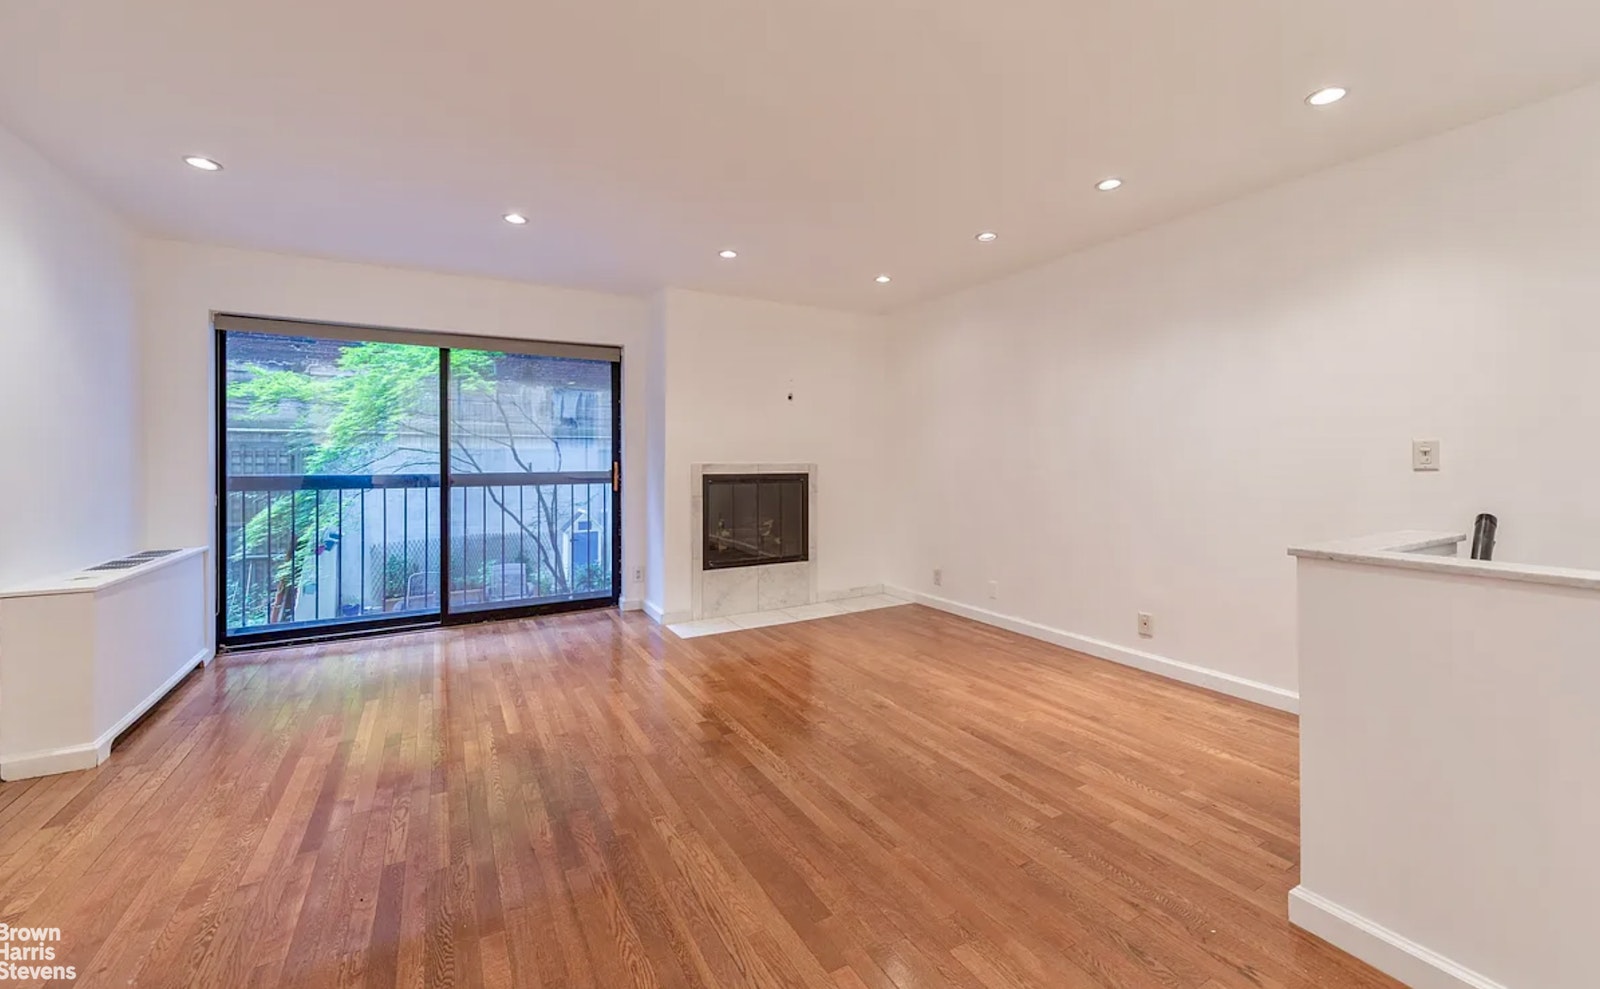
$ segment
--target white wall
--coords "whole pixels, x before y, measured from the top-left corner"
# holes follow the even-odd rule
[[[1391,529],[1467,527],[1480,509],[1500,514],[1502,558],[1600,567],[1600,126],[1600,88],[1594,87],[1333,170],[899,314],[890,353],[893,450],[917,497],[895,502],[891,578],[910,589],[932,593],[930,570],[943,567],[942,597],[1294,691],[1294,569],[1283,551],[1289,543]],[[1411,438],[1442,439],[1442,473],[1414,475],[1409,468]],[[1154,612],[1156,637],[1136,638],[1136,611]],[[1134,178],[1116,196],[1138,196]]]
[[[1299,564],[1300,666],[1304,689],[1301,723],[1301,885],[1290,897],[1291,919],[1418,989],[1456,989],[1501,985],[1515,989],[1591,989],[1595,984],[1594,934],[1600,927],[1600,855],[1594,850],[1600,811],[1600,723],[1593,704],[1600,691],[1600,591],[1458,572],[1454,560],[1430,562],[1428,570],[1306,559]]]
[[[624,599],[639,599],[643,586],[632,581],[634,568],[645,565],[645,400],[648,306],[640,299],[516,283],[164,241],[149,241],[142,246],[143,388],[147,400],[142,444],[146,468],[146,538],[154,545],[211,545],[215,537],[214,345],[210,320],[214,311],[514,338],[610,344],[623,347],[623,533]]]
[[[0,587],[92,564],[136,548],[139,510],[138,413],[135,343],[137,314],[131,234],[115,218],[68,184],[50,165],[6,131],[0,129],[0,331],[8,350],[0,366],[0,460],[7,480],[0,487]]]
[[[811,510],[817,541],[818,590],[824,594],[882,583],[882,402],[885,343],[881,318],[671,289],[658,302],[664,362],[663,515],[664,600],[651,599],[669,615],[691,610],[690,464],[696,463],[816,463],[818,472],[818,502]]]

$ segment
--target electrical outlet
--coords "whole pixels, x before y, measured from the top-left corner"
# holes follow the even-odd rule
[[[1137,625],[1139,637],[1150,638],[1154,636],[1153,625],[1153,618],[1151,614],[1146,612],[1139,612],[1137,615]]]
[[[938,587],[942,586],[942,568],[934,568],[932,572],[932,582],[933,586]]]
[[[1436,440],[1413,440],[1413,470],[1420,472],[1432,472],[1440,470],[1440,442]]]
[[[990,599],[997,599],[999,596],[999,586],[998,581],[990,580],[988,583],[988,595]]]
[[[643,582],[644,576],[644,572],[642,567],[635,567],[633,573],[633,580],[635,583],[639,583]]]

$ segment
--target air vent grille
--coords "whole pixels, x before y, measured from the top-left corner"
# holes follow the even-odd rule
[[[179,551],[172,549],[145,551],[125,557],[108,561],[86,568],[86,572],[116,571],[134,568],[172,554]]]
[[[135,558],[123,558],[106,562],[87,568],[88,571],[110,571],[127,569],[139,566],[148,561],[143,559]]]

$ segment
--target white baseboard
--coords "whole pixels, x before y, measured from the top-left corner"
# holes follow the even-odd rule
[[[642,610],[644,606],[642,599],[634,598],[622,598],[619,602],[619,610],[624,612]]]
[[[1110,661],[1291,713],[1298,713],[1299,695],[1282,688],[1147,652],[1084,636],[932,595],[895,586],[885,586],[885,593],[966,618]]]
[[[103,762],[109,753],[102,755],[95,744],[85,744],[10,757],[0,760],[0,780],[13,781],[93,768]]]
[[[1415,989],[1507,989],[1504,985],[1432,951],[1301,886],[1296,886],[1289,894],[1288,910],[1290,922]]]
[[[195,668],[209,663],[215,653],[208,647],[197,653],[137,706],[92,742],[8,757],[0,761],[0,779],[10,781],[93,768],[109,759],[112,744],[118,736],[161,700],[186,676]]]
[[[193,656],[139,704],[104,733],[96,743],[108,756],[112,741],[159,702],[186,676],[195,668],[209,663],[212,653],[208,647]]]

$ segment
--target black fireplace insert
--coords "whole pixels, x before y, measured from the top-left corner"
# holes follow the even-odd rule
[[[809,560],[808,475],[803,473],[774,473],[766,474],[703,474],[703,569],[708,570],[805,561]]]

